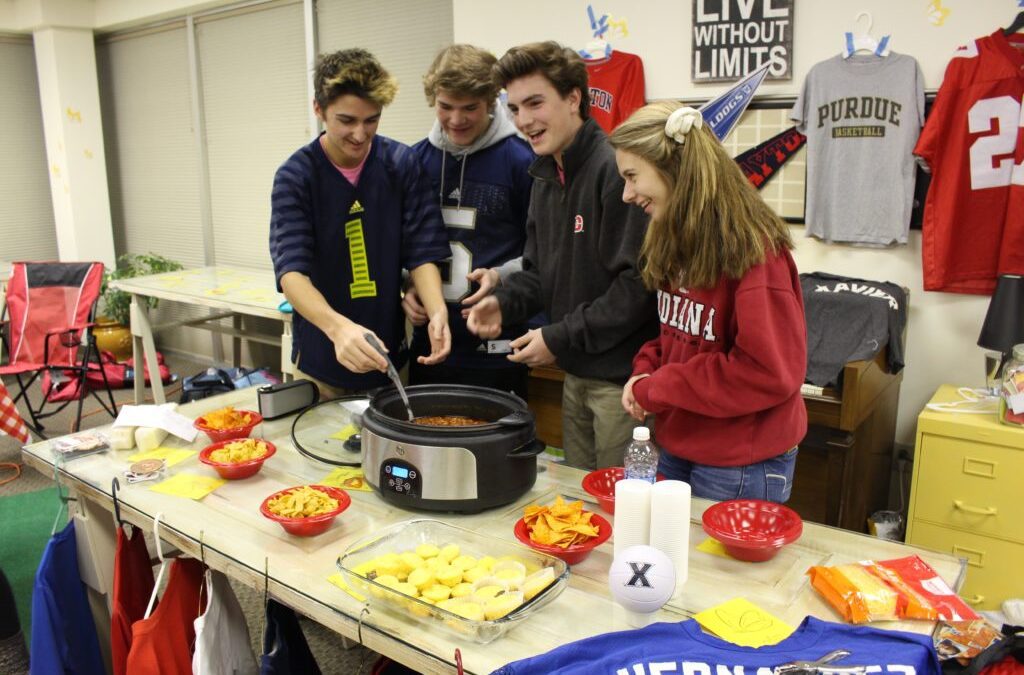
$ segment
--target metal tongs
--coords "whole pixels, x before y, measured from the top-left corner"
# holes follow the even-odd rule
[[[867,671],[866,667],[853,665],[843,666],[832,666],[828,664],[851,655],[848,650],[839,649],[828,653],[816,661],[794,661],[774,667],[774,675],[817,675],[821,674],[834,675],[864,675]]]
[[[387,374],[397,389],[406,409],[409,421],[412,421],[414,417],[408,396],[402,384],[398,373],[387,353],[379,342],[372,333],[367,332],[363,334],[365,339],[387,362]]]

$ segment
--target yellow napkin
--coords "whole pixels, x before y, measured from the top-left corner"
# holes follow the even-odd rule
[[[359,431],[357,427],[350,423],[337,432],[331,435],[330,438],[344,441]]]
[[[722,544],[718,541],[709,537],[699,544],[696,549],[703,552],[732,559],[732,556],[729,555]]]
[[[694,617],[702,627],[726,641],[742,646],[755,647],[777,644],[786,638],[794,631],[792,627],[743,598],[735,598],[699,613]]]
[[[159,447],[149,451],[138,453],[127,458],[129,462],[135,462],[147,459],[160,459],[165,460],[167,467],[173,466],[196,454],[193,450],[186,448]]]
[[[199,500],[225,483],[225,480],[185,473],[180,473],[149,488],[154,491],[175,496],[185,497],[195,500]]]
[[[335,573],[326,578],[331,583],[347,593],[361,603],[366,601],[366,597],[351,589],[345,581],[341,573]]]
[[[360,468],[352,467],[341,467],[334,470],[318,483],[322,485],[336,487],[347,490],[373,491],[366,481],[363,472]]]

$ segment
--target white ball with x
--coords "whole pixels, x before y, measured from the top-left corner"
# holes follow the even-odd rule
[[[614,559],[609,571],[609,589],[614,599],[625,608],[633,612],[642,613],[652,613],[661,608],[673,595],[676,578],[674,566],[668,556],[660,550],[648,545],[636,545],[623,550]]]

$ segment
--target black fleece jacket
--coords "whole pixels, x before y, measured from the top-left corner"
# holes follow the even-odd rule
[[[640,208],[622,202],[624,183],[618,174],[613,151],[599,125],[588,118],[563,154],[565,185],[561,185],[553,156],[540,156],[529,169],[534,178],[527,222],[527,236],[522,271],[511,275],[496,292],[505,324],[524,322],[543,308],[552,322],[541,330],[545,341],[562,369],[573,375],[623,384],[631,374],[632,360],[642,344],[657,335],[657,315],[654,295],[645,289],[637,271],[637,259],[648,219]]]

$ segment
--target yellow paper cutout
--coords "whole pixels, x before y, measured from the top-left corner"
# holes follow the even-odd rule
[[[331,583],[347,593],[358,601],[361,602],[366,602],[366,597],[360,594],[349,587],[340,573],[335,573],[326,578]]]
[[[743,598],[734,598],[726,602],[699,613],[694,616],[701,626],[724,640],[740,646],[755,647],[777,644],[793,633],[794,628]]]
[[[225,483],[225,480],[185,473],[180,473],[151,487],[151,491],[197,500],[201,499]]]
[[[732,559],[732,558],[726,551],[721,542],[709,537],[699,544],[696,549],[703,552]]]
[[[359,432],[359,429],[353,424],[349,423],[339,431],[329,436],[329,438],[336,439],[342,441],[346,440],[353,435]]]
[[[196,454],[193,450],[186,448],[159,447],[150,451],[138,453],[127,458],[131,462],[135,462],[147,459],[161,459],[166,461],[167,468],[173,466]]]
[[[366,482],[363,472],[360,468],[352,467],[341,467],[334,470],[317,484],[336,487],[347,490],[356,490],[372,492],[372,488]]]

